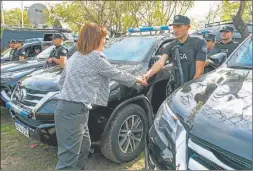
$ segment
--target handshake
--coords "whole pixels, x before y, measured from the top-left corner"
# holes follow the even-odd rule
[[[137,76],[136,78],[136,82],[143,86],[147,86],[148,84],[148,82],[147,82],[150,77],[148,73],[145,73],[147,74],[143,74],[142,76]]]

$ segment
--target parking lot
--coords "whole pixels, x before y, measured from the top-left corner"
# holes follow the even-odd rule
[[[16,130],[12,120],[9,116],[7,110],[1,107],[1,170],[54,170],[57,160],[57,148],[41,144],[35,148],[29,148],[29,140],[24,136]],[[142,153],[138,158],[131,162],[122,164],[117,164],[112,162],[104,157],[100,152],[96,152],[90,156],[87,161],[87,169],[92,170],[144,170],[144,154]]]

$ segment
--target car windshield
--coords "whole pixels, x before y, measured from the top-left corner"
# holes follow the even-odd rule
[[[8,49],[2,52],[1,55],[2,58],[8,57],[10,53],[11,49],[12,48],[8,48]]]
[[[110,62],[115,62],[119,61],[124,62],[139,62],[143,60],[146,54],[150,49],[157,38],[153,37],[125,37],[123,38],[118,38],[108,41],[103,52],[107,57]]]
[[[240,45],[238,49],[237,49],[235,53],[233,53],[231,57],[228,61],[228,67],[235,68],[247,68],[252,69],[252,36],[250,36],[244,43]]]
[[[35,57],[38,59],[47,59],[49,56],[51,52],[55,46],[51,45],[53,46],[50,46],[46,49],[40,53]]]

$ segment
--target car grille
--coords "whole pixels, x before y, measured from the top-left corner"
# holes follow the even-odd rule
[[[48,92],[47,91],[43,91],[33,90],[26,88],[22,87],[20,88],[17,86],[14,91],[12,96],[11,100],[13,103],[26,109],[32,111],[34,108],[40,101]]]
[[[249,163],[251,162],[246,162],[245,159],[242,159],[231,154],[231,155],[227,153],[216,150],[210,145],[204,142],[200,142],[195,139],[193,139],[189,141],[188,156],[189,166],[192,160],[193,161],[200,165],[210,170],[234,170],[232,169],[241,170],[252,170],[252,164]],[[197,168],[192,168],[195,169]]]

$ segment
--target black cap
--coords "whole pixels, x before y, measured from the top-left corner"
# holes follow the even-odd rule
[[[35,47],[35,50],[38,49],[40,50],[42,48],[38,47]]]
[[[64,39],[62,35],[60,34],[54,34],[52,37],[52,39],[58,39],[56,38],[63,39]]]
[[[173,17],[175,18],[174,19],[172,24],[169,25],[189,25],[190,23],[190,19],[186,16],[181,15],[177,15]]]
[[[17,41],[13,39],[9,41],[7,42],[9,43],[15,43]]]
[[[225,26],[219,31],[222,32],[234,32],[234,28],[230,26]]]
[[[25,41],[21,40],[16,40],[16,43],[23,43]]]
[[[214,41],[215,39],[215,35],[213,34],[207,33],[209,34],[204,34],[204,36],[203,36],[206,41]]]

